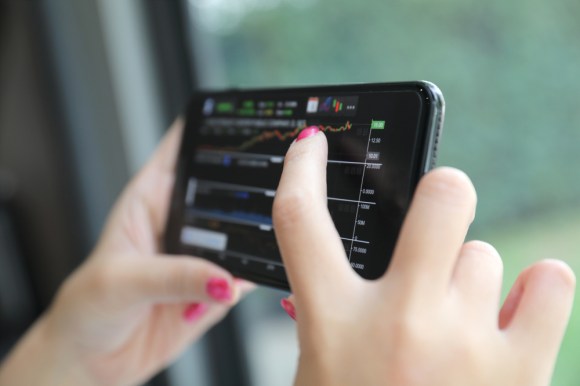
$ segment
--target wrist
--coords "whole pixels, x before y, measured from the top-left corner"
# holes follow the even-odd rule
[[[0,366],[0,386],[23,386],[28,385],[51,386],[66,386],[70,385],[81,386],[100,386],[85,369],[78,357],[68,345],[48,329],[46,318],[42,316],[28,331]]]

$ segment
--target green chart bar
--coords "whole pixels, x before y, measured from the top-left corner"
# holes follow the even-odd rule
[[[380,121],[372,120],[371,123],[371,129],[377,129],[381,130],[385,128],[385,121]]]

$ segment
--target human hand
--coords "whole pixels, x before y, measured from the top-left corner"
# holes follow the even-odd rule
[[[161,255],[162,240],[174,179],[174,169],[183,122],[176,122],[150,161],[128,185],[111,213],[101,238],[89,259],[64,283],[51,307],[9,359],[0,375],[0,384],[4,381],[10,385],[133,385],[144,381],[169,363],[192,342],[222,318],[244,293],[254,287],[250,283],[235,279],[225,270],[205,260],[190,257]],[[44,358],[43,353],[49,353],[53,358]]]
[[[300,349],[296,385],[396,385],[400,386],[449,385],[548,385],[571,310],[575,285],[574,273],[564,263],[552,260],[538,262],[522,272],[500,308],[502,263],[499,255],[491,245],[478,241],[463,242],[475,213],[476,193],[469,179],[461,172],[446,167],[432,171],[421,180],[404,223],[387,273],[379,280],[367,281],[359,277],[349,266],[343,247],[327,210],[325,178],[327,144],[323,133],[293,143],[286,157],[283,173],[275,200],[273,215],[277,238],[294,296],[285,305],[296,315]]]

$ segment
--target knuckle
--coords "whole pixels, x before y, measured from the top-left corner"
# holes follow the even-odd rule
[[[460,360],[461,368],[457,371],[467,374],[477,374],[484,380],[491,367],[490,359],[483,354],[481,349],[484,345],[483,339],[487,339],[484,335],[463,328],[450,330],[444,330],[436,334],[430,332],[426,322],[407,319],[401,319],[393,331],[393,345],[398,348],[393,355],[390,368],[393,384],[415,385],[438,384],[443,384],[441,376],[445,379],[445,375],[440,373],[434,375],[429,369],[436,367],[443,368],[453,368]],[[443,337],[451,334],[457,335],[457,339],[447,342],[446,348],[442,350]]]
[[[395,384],[416,385],[424,383],[425,373],[416,370],[422,365],[433,361],[433,356],[429,353],[430,341],[430,337],[425,334],[425,329],[415,320],[408,318],[401,318],[393,325],[392,334],[393,346],[398,348],[393,355],[390,367],[392,371],[391,378]]]
[[[464,372],[468,374],[476,374],[478,379],[486,379],[487,374],[489,374],[489,369],[493,367],[492,358],[484,353],[481,348],[489,345],[489,338],[483,335],[472,332],[470,333],[463,333],[460,340],[450,348],[445,358],[447,364],[451,365],[459,358],[460,358]]]
[[[410,352],[414,353],[420,351],[422,346],[426,342],[425,329],[419,321],[414,317],[401,317],[396,320],[392,327],[393,336],[397,347],[405,348],[401,352],[403,353]]]
[[[113,286],[114,282],[114,278],[117,274],[110,264],[101,263],[94,266],[90,270],[91,274],[87,276],[89,277],[87,284],[91,291],[100,294],[107,293]]]
[[[194,276],[200,272],[193,272],[193,270],[180,264],[174,264],[172,268],[168,270],[163,280],[163,285],[164,291],[168,296],[177,295],[186,296],[196,292],[196,287],[197,281]]]
[[[395,347],[400,348],[398,351],[402,356],[397,359],[405,359],[408,355],[415,356],[420,354],[424,349],[425,345],[430,339],[428,332],[429,330],[422,319],[422,318],[417,315],[403,311],[404,313],[400,315],[393,322],[390,327],[392,339]]]
[[[71,294],[86,293],[90,294],[96,299],[100,299],[107,302],[119,297],[119,283],[124,283],[122,273],[118,272],[108,260],[107,262],[90,262],[86,265],[82,267],[65,282],[65,285],[68,290],[67,293]]]

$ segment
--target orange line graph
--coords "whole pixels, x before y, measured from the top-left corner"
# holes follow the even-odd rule
[[[249,139],[238,146],[220,148],[220,150],[229,150],[244,151],[259,143],[267,141],[276,138],[282,142],[296,137],[301,131],[307,127],[314,126],[314,125],[300,126],[292,130],[283,132],[277,129],[269,131],[265,131]],[[330,125],[316,125],[322,132],[329,132],[333,133],[349,131],[352,127],[352,123],[348,121],[342,126],[335,127]]]

